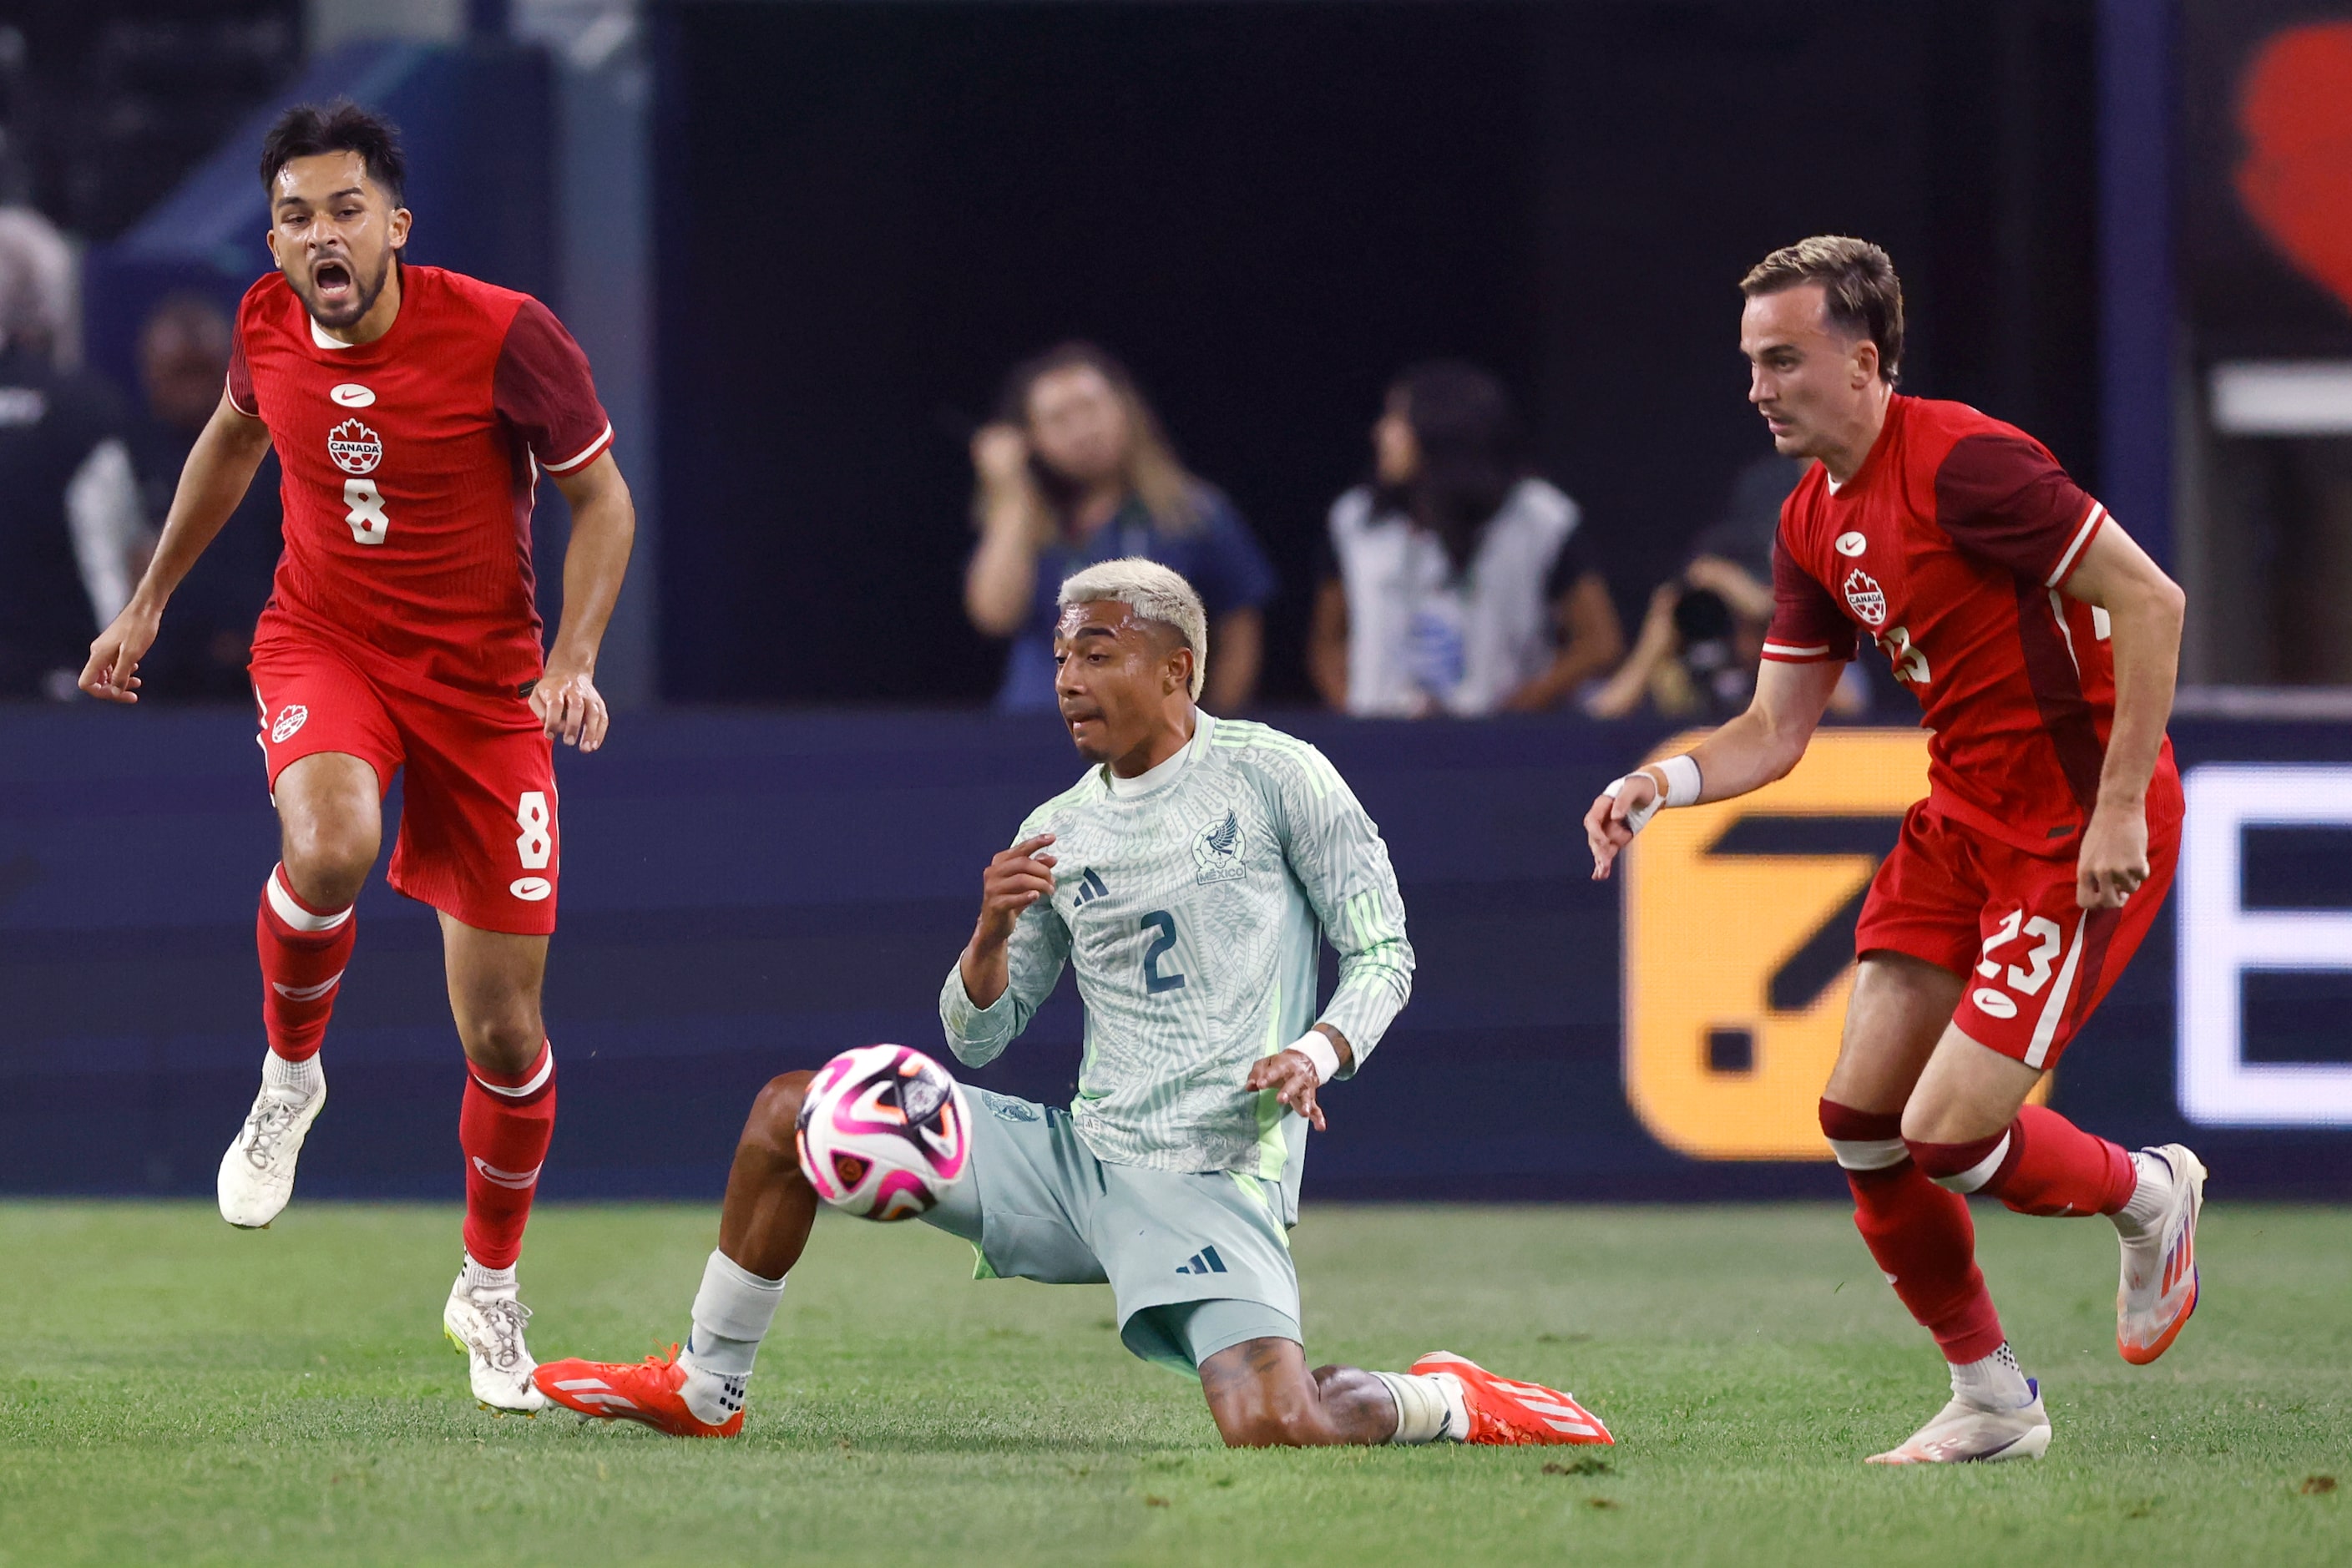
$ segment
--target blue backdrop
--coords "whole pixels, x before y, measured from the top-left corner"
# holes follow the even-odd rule
[[[673,712],[624,716],[604,752],[560,761],[566,853],[562,922],[551,962],[546,1009],[562,1065],[562,1114],[543,1189],[551,1196],[718,1196],[740,1116],[760,1082],[854,1044],[895,1038],[937,1049],[936,987],[971,928],[979,868],[1032,806],[1080,771],[1055,721],[952,714],[794,715]],[[1325,748],[1383,826],[1400,873],[1420,965],[1412,1004],[1360,1079],[1334,1088],[1307,1171],[1318,1195],[1670,1198],[1839,1193],[1832,1166],[1693,1161],[1653,1141],[1627,1106],[1621,1068],[1618,885],[1592,883],[1577,822],[1593,790],[1660,737],[1657,730],[1541,721],[1407,727],[1300,717],[1285,724]],[[252,1093],[261,1050],[251,923],[276,841],[248,715],[0,708],[0,1191],[203,1194]],[[377,881],[362,900],[360,938],[326,1050],[333,1099],[303,1158],[307,1195],[458,1197],[460,1060],[446,1009],[433,918]],[[2352,1128],[2191,1128],[2177,1107],[2174,910],[2066,1061],[2055,1103],[2111,1137],[2194,1142],[2225,1193],[2352,1196]],[[2351,1075],[2352,945],[2336,966],[2250,975],[2243,991],[2247,1062],[2310,1061]],[[2352,910],[2352,821],[2244,831],[2244,906]],[[2352,763],[2352,728],[2189,721],[2174,730],[2184,769],[2216,761]],[[1070,1094],[1080,1021],[1067,982],[1023,1041],[974,1081],[1043,1100]]]

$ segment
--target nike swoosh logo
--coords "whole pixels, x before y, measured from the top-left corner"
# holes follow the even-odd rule
[[[527,1173],[516,1173],[501,1170],[489,1165],[478,1156],[474,1156],[471,1163],[486,1180],[497,1185],[516,1190],[528,1189],[535,1184],[541,1167],[534,1167]]]
[[[373,390],[358,384],[343,384],[331,388],[329,396],[337,405],[347,407],[363,407],[371,405],[375,402],[376,396]]]
[[[306,1002],[320,998],[338,984],[342,972],[339,972],[324,982],[311,986],[289,986],[281,983],[272,982],[273,989],[283,997],[290,1001]]]

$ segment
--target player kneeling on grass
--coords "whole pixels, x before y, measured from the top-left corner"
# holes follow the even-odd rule
[[[1741,338],[1756,404],[1781,455],[1817,459],[1784,504],[1775,553],[1775,606],[1752,707],[1693,749],[1611,784],[1584,818],[1598,879],[1657,809],[1738,797],[1795,767],[1861,635],[1874,639],[1921,703],[1930,740],[1929,795],[1906,814],[1898,844],[1878,869],[1857,923],[1858,966],[1840,1053],[1820,1105],[1821,1125],[1853,1189],[1857,1226],[1887,1281],[1948,1360],[1953,1398],[1927,1426],[1875,1463],[1942,1462],[2039,1457],[2052,1435],[2037,1384],[2019,1369],[1976,1261],[1966,1194],[1980,1193],[2026,1215],[2110,1216],[2123,1239],[2116,1338],[2125,1360],[2142,1365],[2164,1352],[2198,1302],[2194,1239],[2206,1172],[2177,1143],[2130,1153],[2027,1099],[2115,982],[2153,922],[2178,860],[2183,795],[2166,736],[2182,620],[2182,594],[2035,440],[1967,406],[1895,393],[1903,334],[1900,288],[1885,253],[1857,239],[1822,236],[1771,254],[1746,278]]]
[[[1073,963],[1086,1009],[1086,1056],[1072,1110],[977,1090],[967,1171],[922,1217],[974,1244],[981,1275],[1113,1285],[1123,1342],[1139,1356],[1199,1376],[1218,1429],[1231,1447],[1465,1441],[1503,1444],[1610,1442],[1600,1422],[1555,1390],[1498,1379],[1456,1355],[1431,1354],[1404,1374],[1307,1365],[1287,1228],[1296,1221],[1307,1126],[1323,1127],[1319,1086],[1359,1067],[1407,1000],[1413,963],[1394,876],[1379,831],[1328,762],[1309,746],[1263,725],[1214,719],[1196,707],[1207,648],[1202,601],[1175,572],[1132,558],[1089,567],[1063,584],[1055,638],[1058,706],[1078,751],[1094,764],[1076,786],[1041,806],[984,871],[982,913],[940,999],[947,1042],[964,1063],[984,1065],[1003,1051]],[[795,1130],[814,1074],[775,1078],[757,1100],[738,1149],[685,1353],[638,1364],[547,1362],[535,1375],[546,1395],[585,1415],[634,1419],[681,1436],[740,1432],[746,1384],[819,1203],[795,1152]],[[1317,1018],[1318,932],[1337,948],[1340,982]]]

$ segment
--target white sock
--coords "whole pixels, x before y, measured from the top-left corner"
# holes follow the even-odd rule
[[[751,1373],[760,1344],[770,1329],[784,1291],[786,1279],[758,1277],[714,1248],[707,1262],[705,1273],[692,1309],[688,1352],[698,1367],[719,1373],[746,1378]]]
[[[1955,1397],[1987,1410],[2002,1411],[2022,1408],[2035,1397],[2010,1345],[2005,1341],[1993,1354],[1971,1363],[1950,1363],[1951,1386]]]
[[[678,1391],[681,1400],[697,1418],[711,1426],[721,1426],[745,1407],[749,1376],[717,1373],[698,1362],[690,1346],[678,1359],[687,1374]]]
[[[297,1092],[307,1100],[323,1089],[323,1073],[315,1054],[298,1062],[282,1058],[273,1051],[266,1051],[263,1081],[264,1088],[280,1088]]]
[[[2132,1195],[2123,1209],[2111,1216],[2118,1231],[2127,1239],[2141,1239],[2159,1222],[2171,1199],[2175,1179],[2168,1164],[2155,1154],[2143,1151],[2129,1154],[2137,1180]]]
[[[478,1290],[496,1295],[514,1296],[518,1289],[516,1268],[512,1265],[500,1268],[484,1267],[467,1253],[461,1265],[460,1283],[467,1290]]]
[[[1457,1380],[1446,1374],[1429,1375],[1377,1372],[1371,1373],[1390,1391],[1399,1416],[1396,1430],[1388,1441],[1400,1445],[1420,1445],[1441,1439],[1464,1440],[1468,1431],[1467,1409]]]

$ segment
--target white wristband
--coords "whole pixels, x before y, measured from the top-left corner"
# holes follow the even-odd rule
[[[1337,1072],[1339,1065],[1336,1048],[1324,1032],[1318,1029],[1311,1029],[1288,1048],[1306,1056],[1314,1066],[1318,1086],[1328,1082]]]
[[[1624,820],[1629,831],[1637,835],[1657,811],[1664,807],[1696,804],[1702,788],[1699,771],[1693,758],[1682,753],[1654,764],[1664,777],[1664,787],[1643,805],[1628,812]],[[1615,800],[1633,775],[1627,774],[1612,782],[1602,792],[1605,797]]]
[[[1666,789],[1663,804],[1669,807],[1681,807],[1697,804],[1702,791],[1702,779],[1697,764],[1688,754],[1678,754],[1655,764],[1665,780]]]

